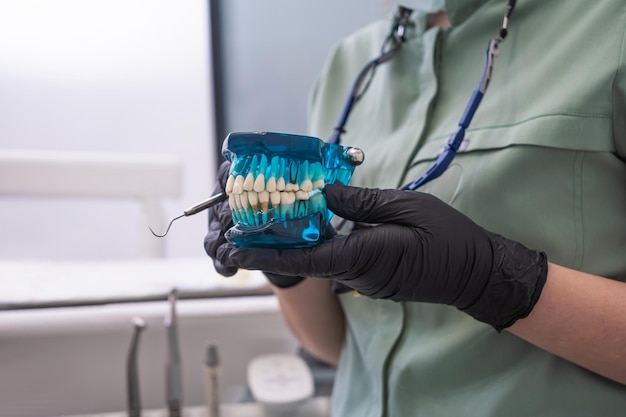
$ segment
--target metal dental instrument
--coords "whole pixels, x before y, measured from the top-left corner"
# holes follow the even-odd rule
[[[167,343],[167,350],[168,358],[166,364],[166,388],[167,406],[170,417],[178,417],[182,416],[181,408],[182,404],[182,384],[180,354],[178,343],[178,338],[176,308],[176,304],[178,293],[177,289],[172,289],[168,296],[169,306],[169,310],[165,320]]]
[[[145,321],[139,317],[134,317],[132,321],[134,330],[130,348],[128,353],[127,362],[127,399],[128,417],[141,417],[141,403],[138,370],[138,363],[137,356],[140,334],[147,326]]]
[[[228,199],[228,197],[225,192],[221,192],[210,197],[206,200],[199,203],[191,207],[186,210],[180,215],[172,219],[169,223],[166,230],[163,234],[158,234],[154,232],[152,228],[148,226],[152,234],[157,237],[162,237],[166,236],[169,231],[171,227],[173,222],[178,219],[196,214],[213,206],[214,205],[219,203]]]

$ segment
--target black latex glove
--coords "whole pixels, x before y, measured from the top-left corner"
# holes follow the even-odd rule
[[[521,244],[485,230],[459,212],[435,197],[424,193],[395,190],[363,189],[336,184],[325,187],[328,207],[339,216],[357,222],[378,224],[372,227],[353,231],[350,235],[339,236],[315,248],[282,250],[264,249],[240,249],[225,245],[219,247],[216,254],[218,260],[240,268],[264,270],[279,274],[333,278],[367,296],[398,301],[417,301],[452,305],[500,331],[529,314],[539,297],[547,276],[547,259],[544,253],[529,249]]]
[[[231,210],[229,206],[228,200],[226,200],[208,209],[208,219],[209,229],[204,241],[205,251],[213,260],[216,271],[222,275],[228,277],[234,275],[239,269],[230,262],[222,263],[216,259],[216,252],[218,247],[229,245],[225,237],[225,232],[233,226]],[[264,272],[269,281],[274,285],[281,288],[289,288],[301,282],[304,278],[297,276],[286,276]],[[230,167],[230,162],[226,161],[219,168],[217,175],[217,183],[213,192],[215,194],[224,191]]]

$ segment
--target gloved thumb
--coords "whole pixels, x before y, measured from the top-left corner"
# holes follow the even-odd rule
[[[390,223],[415,226],[419,224],[424,207],[430,206],[429,201],[436,198],[427,194],[410,191],[406,191],[394,189],[373,189],[345,186],[339,183],[326,185],[325,190],[328,208],[334,213],[342,218],[356,222],[367,223]]]

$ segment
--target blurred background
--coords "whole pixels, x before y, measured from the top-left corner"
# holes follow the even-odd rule
[[[387,15],[387,7],[382,0],[322,0],[313,2],[233,0],[0,0],[0,149],[28,149],[167,154],[182,159],[182,191],[178,198],[165,201],[164,209],[167,220],[210,195],[213,187],[215,166],[221,141],[229,131],[274,131],[306,134],[306,105],[308,92],[332,45],[358,27]],[[0,197],[0,259],[123,259],[137,257],[139,209],[133,201],[29,199]],[[179,221],[164,242],[166,257],[204,256],[202,242],[206,227],[205,213]],[[152,225],[158,230],[166,225]]]

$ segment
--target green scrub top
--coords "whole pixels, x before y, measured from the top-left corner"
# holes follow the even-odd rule
[[[485,228],[547,253],[550,262],[626,282],[626,3],[622,0],[566,0],[519,0],[509,26],[509,33],[495,62],[492,81],[454,161],[442,176],[418,190],[436,195]],[[626,416],[626,386],[611,381],[546,352],[504,331],[500,334],[452,307],[419,303],[399,303],[346,293],[339,297],[346,314],[347,332],[332,398],[334,417],[404,416]],[[405,47],[394,59],[378,68],[368,92],[356,106],[348,122],[341,144],[363,148],[366,162],[356,169],[351,185],[394,189],[413,181],[428,169],[456,126],[483,69],[488,41],[497,34],[507,2],[503,1],[447,1],[453,29],[425,28],[425,14],[417,13]],[[330,137],[352,81],[364,63],[378,54],[391,22],[377,22],[348,37],[335,48],[311,96],[311,134],[321,138]]]

